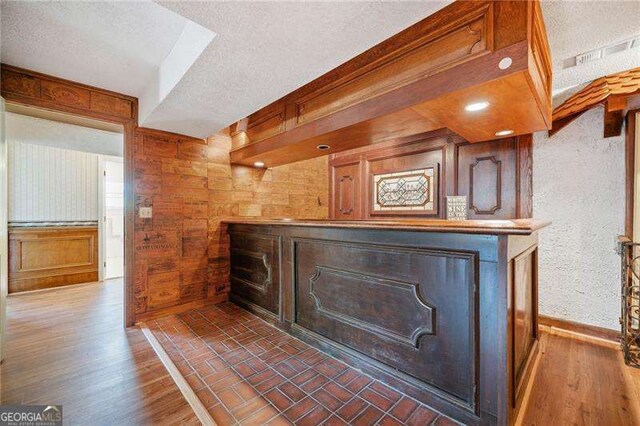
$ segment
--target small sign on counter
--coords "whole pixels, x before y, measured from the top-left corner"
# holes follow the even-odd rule
[[[468,211],[467,202],[467,196],[446,196],[446,220],[466,220]]]

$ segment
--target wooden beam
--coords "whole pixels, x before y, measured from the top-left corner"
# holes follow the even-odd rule
[[[604,138],[612,137],[616,136],[620,136],[622,132],[622,128],[624,120],[624,116],[623,111],[607,111],[605,107],[604,120]]]

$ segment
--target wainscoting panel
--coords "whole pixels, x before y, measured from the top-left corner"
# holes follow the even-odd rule
[[[279,236],[242,233],[236,233],[231,237],[230,244],[231,268],[230,272],[231,292],[231,298],[241,304],[250,304],[260,309],[264,309],[275,317],[280,313],[280,264],[281,240]]]
[[[420,248],[391,247],[321,240],[294,239],[295,326],[299,326],[344,345],[418,380],[449,399],[473,412],[475,405],[476,366],[474,361],[477,342],[476,325],[478,321],[475,292],[477,276],[475,272],[476,254],[470,253]],[[440,354],[455,351],[457,356],[444,357]]]
[[[9,233],[9,293],[96,281],[98,280],[98,227],[40,227],[38,228],[10,228]]]

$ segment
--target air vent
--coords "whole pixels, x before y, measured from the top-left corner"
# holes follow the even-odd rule
[[[571,58],[566,59],[564,62],[564,68],[568,68],[584,64],[605,58],[611,55],[631,49],[640,47],[640,35],[632,38],[619,42],[597,49],[583,53]]]
[[[575,61],[576,65],[580,65],[589,62],[599,59],[601,59],[603,51],[601,50],[596,50],[587,53],[581,54],[576,56]]]

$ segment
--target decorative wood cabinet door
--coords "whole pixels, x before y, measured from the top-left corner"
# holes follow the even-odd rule
[[[459,146],[458,155],[457,194],[468,196],[468,219],[509,219],[518,217],[516,209],[517,184],[516,169],[516,139],[510,138],[489,143],[473,144]]]
[[[360,173],[360,165],[357,163],[334,167],[332,170],[332,178],[334,182],[335,194],[333,198],[333,217],[336,219],[361,219],[361,210],[360,206],[361,202]]]

